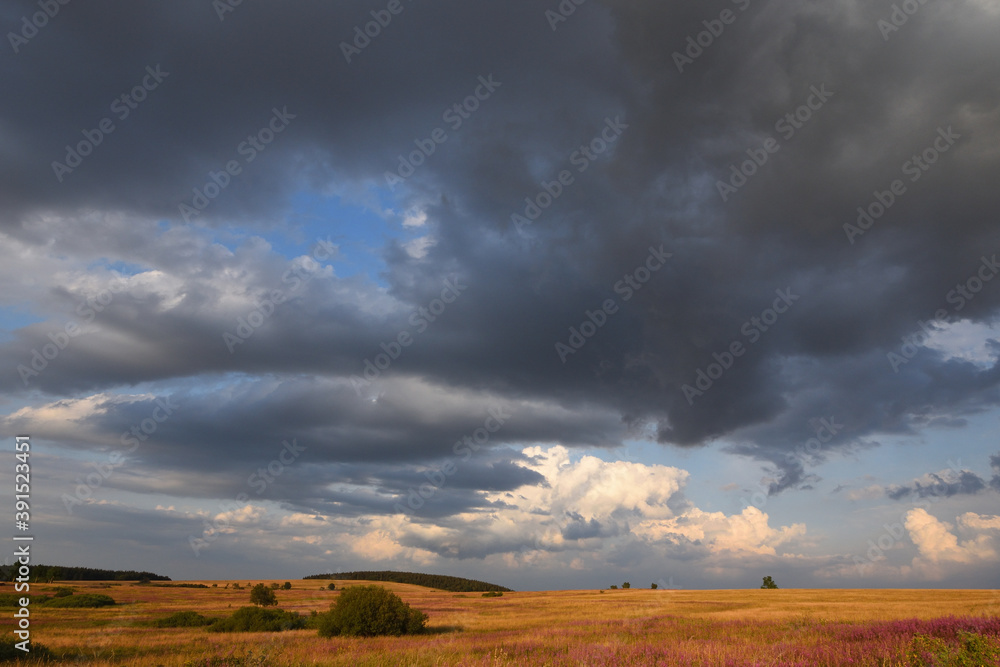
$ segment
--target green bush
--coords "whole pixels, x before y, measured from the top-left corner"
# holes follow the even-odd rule
[[[331,582],[327,585],[327,589],[331,591],[335,590],[336,588],[336,584]]]
[[[0,661],[12,661],[18,659],[22,661],[47,660],[53,657],[50,651],[45,646],[34,641],[29,642],[30,652],[26,653],[16,647],[17,639],[4,637],[0,641]]]
[[[180,611],[164,618],[158,619],[152,622],[152,626],[162,628],[191,627],[199,627],[209,625],[216,620],[204,616],[194,611]]]
[[[20,598],[25,597],[30,597],[26,594],[10,593],[0,594],[0,607],[20,607]],[[31,604],[39,604],[49,599],[48,597],[30,596]]]
[[[305,627],[305,621],[297,613],[284,611],[276,609],[268,609],[256,607],[241,607],[228,618],[218,619],[209,626],[208,630],[214,632],[275,632],[285,630],[300,629]]]
[[[366,636],[415,634],[423,631],[427,620],[426,614],[412,608],[396,595],[378,585],[354,586],[343,589],[338,598],[329,611],[321,616],[318,629],[320,637],[329,637],[338,635],[353,636]]]
[[[290,582],[286,581],[282,586],[283,591],[284,590],[289,590],[293,587],[292,586]]]
[[[54,593],[52,597],[57,598],[67,597],[74,594],[74,588],[67,586],[61,586],[56,588]]]
[[[484,594],[483,592],[482,597],[486,597],[490,598],[495,597],[500,597],[504,594],[503,593],[498,591],[490,591],[485,593]]]
[[[959,644],[954,645],[939,638],[918,634],[911,641],[908,656],[908,666],[913,667],[947,666],[952,667],[975,667],[996,664],[1000,656],[1000,643],[977,633],[958,631]]]
[[[256,585],[251,589],[250,600],[251,604],[257,605],[262,607],[273,606],[277,606],[278,602],[274,591],[264,584],[261,583]]]
[[[53,608],[93,608],[116,605],[115,601],[110,596],[99,594],[82,594],[65,597],[51,599],[44,603],[46,607]]]

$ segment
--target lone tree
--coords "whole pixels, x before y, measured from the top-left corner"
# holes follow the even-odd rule
[[[277,598],[273,590],[261,583],[256,585],[251,589],[250,598],[250,602],[255,605],[262,607],[273,606],[278,606]]]
[[[365,636],[414,634],[422,632],[427,621],[427,615],[411,607],[395,594],[377,585],[353,586],[343,589],[338,598],[329,611],[320,616],[318,627],[320,637],[343,636]]]
[[[289,590],[292,588],[292,584],[290,582],[286,581],[282,586],[283,591],[284,590]]]
[[[627,582],[627,581],[623,583],[622,588],[625,589],[630,589],[630,582]]]
[[[657,583],[652,583],[651,585],[651,589],[654,590],[656,590],[658,587]]]
[[[763,582],[760,588],[763,589],[778,589],[778,587],[771,576],[763,576]]]

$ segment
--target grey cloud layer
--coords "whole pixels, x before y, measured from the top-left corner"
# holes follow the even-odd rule
[[[934,419],[959,418],[1000,404],[1000,372],[923,348],[895,373],[885,358],[939,309],[973,321],[991,321],[1000,303],[1000,279],[958,306],[948,296],[999,249],[996,141],[1000,136],[998,15],[989,4],[969,1],[928,5],[887,41],[875,25],[889,8],[859,3],[756,2],[685,5],[639,2],[587,3],[553,32],[543,16],[550,3],[441,2],[410,6],[348,66],[338,46],[373,8],[361,1],[295,8],[245,3],[221,22],[207,3],[69,5],[25,47],[5,57],[0,201],[3,230],[20,244],[87,262],[103,257],[164,274],[153,293],[122,295],[29,386],[55,398],[137,384],[242,374],[286,380],[257,395],[240,390],[205,403],[180,394],[184,408],[142,452],[149,466],[231,468],[226,451],[263,463],[283,437],[298,436],[315,456],[343,462],[434,461],[478,422],[488,399],[545,403],[534,419],[513,419],[498,443],[551,441],[607,447],[654,426],[660,442],[692,447],[726,434],[746,442],[739,451],[782,468],[780,489],[809,483],[808,471],[785,455],[811,436],[811,419],[834,414],[845,425],[829,452],[877,433],[908,433]],[[194,222],[218,230],[235,221],[266,232],[288,212],[294,192],[313,188],[358,197],[442,121],[441,110],[474,91],[478,76],[493,73],[502,86],[408,181],[400,197],[425,209],[436,244],[416,259],[391,242],[384,248],[386,291],[326,271],[301,288],[274,319],[231,355],[220,340],[258,295],[280,286],[288,262],[250,241],[230,252],[182,228],[157,233],[156,220],[182,223],[178,209],[279,107],[296,118]],[[452,392],[482,392],[483,402],[430,424],[392,386],[379,402],[362,406],[347,382],[454,273],[470,286],[459,302],[391,368],[386,377],[421,379]],[[34,306],[46,322],[22,328],[0,347],[4,391],[32,397],[15,371],[96,287],[60,285],[56,276]],[[630,127],[521,235],[509,220],[598,132],[608,117],[620,116]],[[552,348],[608,297],[622,309],[563,366]],[[681,74],[671,56],[725,7],[739,18]],[[50,164],[107,115],[117,126],[60,184]],[[851,245],[842,228],[898,177],[908,188],[882,217]],[[715,186],[770,136],[782,147],[725,203]],[[680,391],[737,339],[748,351],[692,405]],[[627,303],[613,287],[661,243],[674,257]],[[109,104],[157,65],[169,74],[126,119],[115,118]],[[834,93],[813,118],[786,140],[774,125],[823,83]],[[961,138],[913,183],[900,167],[950,126]],[[787,287],[802,297],[752,344],[741,328]],[[112,439],[146,407],[134,403],[110,410],[88,427]],[[478,490],[517,472],[498,461]],[[21,1],[6,10],[13,21],[36,7]],[[285,377],[309,374],[324,378],[317,383]]]

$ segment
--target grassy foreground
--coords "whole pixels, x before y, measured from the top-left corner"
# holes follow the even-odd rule
[[[249,603],[249,591],[222,588],[227,582],[205,582],[210,588],[163,587],[115,582],[68,582],[80,593],[110,594],[119,604],[98,609],[32,609],[32,637],[59,656],[58,663],[103,666],[341,665],[345,666],[518,665],[723,665],[735,667],[763,665],[890,665],[971,664],[1000,665],[994,650],[1000,648],[1000,595],[995,591],[945,590],[731,590],[712,591],[652,590],[514,592],[487,599],[476,593],[451,593],[404,584],[381,584],[430,617],[427,635],[393,638],[319,638],[315,630],[244,634],[208,633],[202,628],[155,628],[148,623],[178,611],[194,611],[209,616],[224,616]],[[276,590],[280,609],[305,614],[327,610],[339,592],[326,590],[327,581],[296,580],[291,590]],[[11,637],[13,609],[0,610],[4,637]],[[32,594],[44,594],[55,585],[32,585]],[[338,588],[363,582],[334,580]]]

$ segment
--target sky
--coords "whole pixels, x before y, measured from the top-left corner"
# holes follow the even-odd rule
[[[1000,588],[1000,225],[1000,4],[995,0],[649,2],[645,0],[243,2],[77,3],[10,1],[0,7],[5,43],[0,46],[0,434],[8,445],[11,483],[15,435],[31,436],[31,526],[36,563],[154,571],[178,579],[294,578],[316,573],[389,568],[466,576],[524,590],[608,587],[612,583],[691,589],[758,587],[764,575],[786,588]]]

